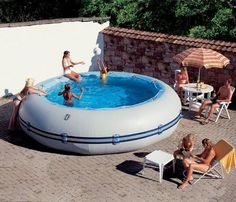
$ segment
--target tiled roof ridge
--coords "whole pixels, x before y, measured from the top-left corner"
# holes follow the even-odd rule
[[[218,50],[233,52],[236,52],[236,44],[235,42],[231,42],[216,40],[210,40],[201,38],[197,38],[182,36],[168,34],[153,32],[143,31],[125,28],[113,27],[110,26],[101,31],[103,32],[102,33],[110,35],[125,37],[137,39],[149,40],[150,41],[163,42],[177,44],[191,46],[207,48]]]

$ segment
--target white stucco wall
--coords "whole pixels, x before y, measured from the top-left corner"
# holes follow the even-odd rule
[[[31,77],[35,79],[35,84],[48,78],[63,74],[61,62],[63,53],[66,49],[71,52],[71,57],[74,62],[84,60],[85,65],[78,65],[73,69],[78,72],[84,72],[94,70],[96,69],[95,57],[93,50],[97,42],[103,53],[103,38],[101,32],[99,35],[99,32],[109,25],[109,22],[102,24],[91,22],[62,22],[64,23],[38,25],[19,27],[8,27],[0,28],[0,96],[4,96],[6,92],[12,93],[14,94],[19,92],[24,86],[26,78]]]

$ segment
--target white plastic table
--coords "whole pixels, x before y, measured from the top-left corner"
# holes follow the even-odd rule
[[[166,152],[160,150],[156,150],[145,156],[143,166],[142,174],[144,173],[144,169],[148,162],[149,163],[153,164],[153,166],[158,166],[159,168],[159,180],[161,184],[163,178],[164,166],[168,163],[172,161],[173,161],[173,171],[175,170],[174,159],[173,154],[170,154]]]
[[[211,94],[211,93],[214,89],[213,86],[206,84],[204,84],[204,88],[197,88],[197,84],[195,83],[190,83],[188,84],[184,84],[182,87],[183,91],[185,91],[185,95],[188,94],[189,104],[189,111],[191,110],[194,104],[198,106],[198,108],[201,104],[202,103],[198,102],[199,95],[201,96],[200,98],[204,99],[206,93],[206,98],[210,98]],[[196,95],[193,95],[194,94]]]

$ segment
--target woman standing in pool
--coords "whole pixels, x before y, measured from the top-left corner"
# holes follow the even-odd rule
[[[107,75],[109,71],[108,67],[105,65],[104,64],[99,57],[97,60],[97,64],[99,68],[100,74],[100,79],[104,80],[102,81],[106,80],[107,76]]]
[[[80,100],[83,94],[83,88],[80,89],[80,94],[79,96],[75,94],[70,91],[71,87],[70,84],[65,84],[64,89],[58,93],[59,97],[61,95],[63,95],[64,99],[64,104],[69,106],[73,106],[73,102],[72,97],[76,98],[76,99]]]
[[[22,101],[27,95],[32,94],[47,95],[47,93],[45,91],[38,89],[34,87],[33,88],[34,80],[32,78],[28,78],[26,81],[24,88],[22,89],[20,93],[16,95],[13,99],[13,109],[9,123],[8,128],[9,131],[15,131],[17,127],[17,118],[20,105]]]
[[[74,65],[82,64],[86,64],[82,61],[78,62],[73,62],[70,57],[70,52],[68,51],[64,51],[63,57],[62,60],[62,64],[64,72],[64,75],[69,78],[75,81],[79,81],[80,77],[81,76],[77,73],[71,70],[72,67],[74,67]]]

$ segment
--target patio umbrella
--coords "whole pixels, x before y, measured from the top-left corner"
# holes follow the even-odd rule
[[[199,68],[198,77],[198,81],[200,81],[200,71],[203,67],[207,69],[210,68],[222,68],[229,64],[230,62],[230,60],[220,53],[211,49],[199,48],[190,48],[174,56],[173,58],[175,61],[183,66],[189,67],[187,66]]]

